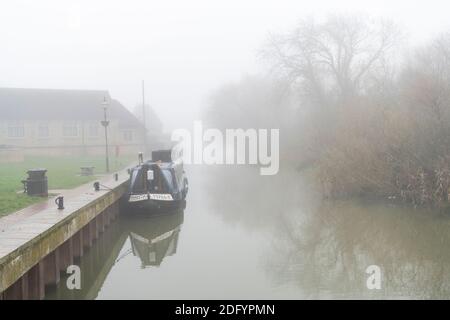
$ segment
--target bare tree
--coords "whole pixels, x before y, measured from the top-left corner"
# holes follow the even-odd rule
[[[361,92],[364,88],[363,84],[369,74],[375,72],[377,67],[386,62],[385,58],[399,38],[399,32],[392,22],[385,20],[378,20],[355,16],[336,16],[331,16],[324,22],[318,23],[312,19],[303,20],[292,33],[282,36],[272,36],[265,54],[273,63],[274,68],[278,71],[282,70],[290,80],[301,84],[305,94],[321,103],[326,102],[330,92],[335,93],[332,97],[348,97]]]

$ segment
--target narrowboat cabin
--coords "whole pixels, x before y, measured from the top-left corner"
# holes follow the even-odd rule
[[[171,150],[158,150],[152,152],[152,159],[148,161],[144,162],[140,155],[140,164],[130,170],[130,183],[127,203],[131,209],[157,210],[168,208],[177,208],[184,207],[188,189],[188,181],[185,175],[182,159],[180,158],[172,162]]]

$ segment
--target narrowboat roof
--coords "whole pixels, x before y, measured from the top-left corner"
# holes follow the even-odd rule
[[[149,160],[151,161],[146,161],[145,164],[149,165],[156,164],[160,166],[162,168],[173,168],[181,164],[180,162],[157,162],[153,161]]]

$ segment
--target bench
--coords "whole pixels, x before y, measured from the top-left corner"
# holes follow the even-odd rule
[[[96,167],[91,166],[88,166],[84,167],[80,167],[81,170],[80,175],[83,176],[90,176],[94,175],[94,168]]]

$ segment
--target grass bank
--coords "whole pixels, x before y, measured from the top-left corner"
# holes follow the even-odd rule
[[[18,163],[0,163],[0,217],[16,211],[35,203],[43,200],[43,198],[37,197],[31,197],[17,192],[23,189],[21,181],[27,177],[27,170],[34,168],[45,168],[48,170],[47,175],[48,179],[49,189],[70,189],[93,180],[97,177],[84,177],[79,175],[81,166],[94,166],[96,175],[105,173],[105,162],[104,157],[100,156],[68,157],[30,157],[25,158],[24,162]],[[121,157],[111,159],[110,168],[112,172],[123,168],[133,160],[133,157]]]

